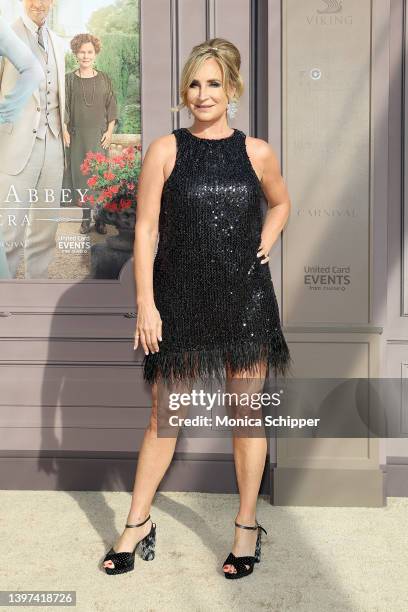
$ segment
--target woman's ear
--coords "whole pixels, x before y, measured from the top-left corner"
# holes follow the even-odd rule
[[[229,101],[230,101],[235,98],[236,90],[235,86],[234,88],[229,89],[229,97],[228,95]]]

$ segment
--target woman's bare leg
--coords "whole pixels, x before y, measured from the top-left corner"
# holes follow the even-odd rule
[[[178,430],[173,437],[158,437],[158,424],[163,422],[166,417],[166,398],[167,392],[188,392],[188,386],[184,383],[165,386],[166,391],[160,382],[152,385],[152,410],[149,424],[145,432],[138,459],[131,504],[126,523],[135,524],[142,522],[149,515],[152,502],[158,487],[173,458],[176,445]],[[138,542],[148,534],[151,528],[152,519],[138,528],[125,528],[114,548],[116,552],[132,551]],[[114,568],[113,561],[105,561],[104,567]]]
[[[240,506],[235,519],[237,523],[249,526],[255,525],[257,500],[266,458],[267,448],[267,442],[265,437],[246,437],[242,434],[233,436],[233,446],[235,466],[240,498]],[[227,381],[233,379],[232,388],[233,393],[238,387],[249,394],[262,392],[266,371],[266,366],[260,362],[257,374],[250,375],[244,371],[233,375],[227,370],[228,376]],[[253,556],[254,554],[258,530],[246,530],[235,527],[235,534],[232,552],[235,556]],[[237,573],[234,565],[226,564],[223,569],[230,573]],[[237,379],[243,379],[249,377],[248,381],[243,381],[237,385]],[[261,436],[261,432],[255,435]]]

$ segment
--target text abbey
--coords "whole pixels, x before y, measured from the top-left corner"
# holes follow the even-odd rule
[[[24,203],[22,202],[35,203],[41,202],[48,203],[55,203],[60,201],[63,203],[73,203],[72,194],[76,192],[79,196],[81,204],[85,202],[85,197],[89,190],[87,189],[83,190],[79,189],[62,189],[58,192],[52,189],[45,189],[40,191],[36,189],[25,189],[24,192],[27,196],[25,199],[21,199],[21,194],[18,193],[14,185],[11,185],[6,198],[3,202],[6,203]],[[60,194],[60,199],[56,197]]]

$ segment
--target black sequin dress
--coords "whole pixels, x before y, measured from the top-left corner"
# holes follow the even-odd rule
[[[177,155],[174,168],[163,187],[159,220],[159,244],[153,267],[153,286],[155,303],[162,320],[162,339],[159,352],[146,354],[143,363],[145,380],[151,384],[160,376],[167,381],[196,379],[225,381],[225,366],[227,362],[233,372],[244,369],[251,373],[260,360],[267,361],[267,374],[286,376],[292,360],[280,325],[279,310],[268,264],[261,264],[261,257],[257,257],[262,232],[261,186],[247,153],[244,133],[236,128],[229,138],[207,139],[195,136],[186,128],[172,130],[177,140]]]

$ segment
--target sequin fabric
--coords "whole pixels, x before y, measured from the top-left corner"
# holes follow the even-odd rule
[[[226,381],[225,363],[234,372],[244,369],[253,377],[258,361],[267,362],[267,377],[272,373],[286,376],[292,359],[280,325],[279,310],[268,264],[261,264],[257,254],[260,245],[263,220],[261,205],[262,187],[247,153],[244,133],[236,128],[231,136],[219,139],[206,139],[193,135],[186,127],[173,130],[177,143],[177,154],[174,168],[163,187],[159,220],[159,243],[153,267],[153,286],[155,303],[162,320],[162,339],[159,352],[146,354],[143,363],[144,379],[150,383],[156,382],[159,376],[168,381],[204,379]]]

